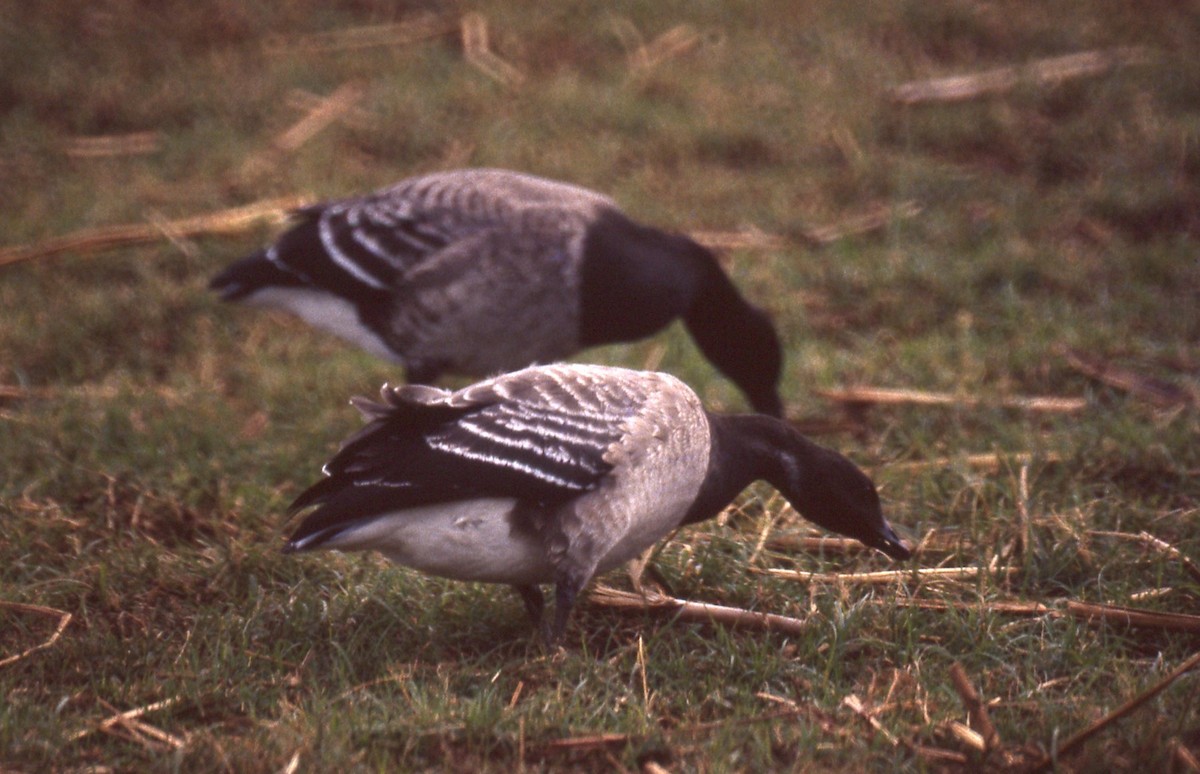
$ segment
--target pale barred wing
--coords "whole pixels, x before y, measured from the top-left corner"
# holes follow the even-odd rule
[[[345,445],[325,467],[327,477],[296,498],[292,512],[316,506],[292,537],[293,546],[314,547],[346,527],[377,514],[437,503],[479,498],[506,498],[547,505],[563,502],[594,488],[612,468],[608,452],[618,445],[657,382],[629,371],[590,366],[551,366],[528,369],[492,379],[451,394],[419,385],[385,389],[385,403],[358,401],[355,405],[376,419]]]
[[[391,290],[431,256],[486,229],[490,239],[514,244],[499,251],[518,254],[529,250],[528,240],[539,238],[524,231],[530,221],[523,213],[539,209],[563,220],[563,227],[547,229],[552,234],[593,215],[599,208],[616,206],[609,198],[580,187],[507,171],[482,169],[445,172],[412,178],[370,195],[321,204],[299,211],[300,223],[265,252],[268,259],[289,272],[301,276],[313,285],[329,287],[350,284],[366,292]]]
[[[579,306],[578,244],[583,227],[569,218],[534,217],[526,212],[517,217],[522,229],[483,229],[428,257],[422,265],[409,272],[390,298],[388,325],[393,342],[413,361],[441,361],[457,372],[481,374],[514,371],[535,362],[553,362],[578,350]]]

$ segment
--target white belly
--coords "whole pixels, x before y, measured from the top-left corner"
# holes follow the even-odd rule
[[[398,357],[379,336],[363,324],[354,305],[332,294],[301,288],[267,287],[246,297],[243,302],[247,304],[280,309],[296,315],[314,327],[333,334],[373,355],[392,362],[401,362]]]
[[[515,501],[507,498],[464,501],[428,506],[383,514],[341,533],[321,547],[345,551],[377,550],[396,563],[434,575],[462,580],[517,584],[547,583],[553,581],[553,572],[544,549],[534,535],[515,530],[510,520]]]

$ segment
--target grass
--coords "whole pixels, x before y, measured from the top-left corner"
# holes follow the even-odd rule
[[[15,770],[130,770],[633,769],[653,762],[673,770],[912,770],[1028,764],[1158,679],[1197,650],[1197,634],[999,611],[998,600],[1105,603],[1200,614],[1200,586],[1170,554],[1104,532],[1149,533],[1200,560],[1200,312],[1200,111],[1197,16],[1182,5],[1102,2],[1026,3],[622,3],[594,7],[482,2],[493,50],[527,76],[513,91],[466,63],[455,38],[316,54],[299,49],[306,35],[454,10],[439,3],[295,2],[269,12],[233,2],[116,3],[0,5],[0,230],[7,245],[31,244],[86,227],[182,217],[288,193],[332,197],[369,190],[416,172],[459,165],[499,165],[571,180],[608,192],[640,218],[682,230],[758,229],[784,238],[781,248],[731,250],[725,258],[739,285],[773,311],[788,347],[785,390],[792,416],[841,416],[815,389],[863,384],[979,396],[1082,395],[1088,408],[1070,416],[981,407],[878,406],[857,414],[855,430],[822,437],[874,472],[891,518],[909,537],[936,540],[914,566],[1015,567],[962,582],[798,583],[748,571],[769,566],[830,573],[892,569],[882,556],[756,548],[761,537],[810,532],[767,487],[752,487],[721,522],[688,529],[665,546],[656,563],[679,596],[809,619],[809,635],[788,637],[581,604],[564,654],[547,657],[531,639],[519,602],[507,590],[426,579],[368,556],[281,557],[282,511],[357,421],[345,398],[374,391],[395,370],[286,318],[220,305],[204,288],[212,272],[270,238],[273,229],[18,264],[0,270],[0,384],[26,391],[0,401],[0,660],[47,641],[59,619],[18,604],[69,612],[72,620],[51,645],[0,667],[0,767]],[[953,105],[896,108],[886,97],[892,85],[1110,46],[1145,46],[1151,61],[1100,76]],[[1167,769],[1178,745],[1200,754],[1195,672],[1058,761],[1062,770]],[[326,95],[353,78],[364,84],[369,126],[332,125],[261,176],[243,166],[301,116],[284,104],[293,88]],[[631,365],[658,360],[719,408],[742,406],[676,327],[654,341],[594,350],[580,359]],[[948,672],[958,661],[986,701],[1004,746],[983,757],[950,733],[967,715]],[[1166,408],[1072,368],[1066,349],[1172,385],[1191,399]],[[819,249],[803,246],[806,230],[913,200],[921,214]],[[158,131],[161,147],[152,155],[82,159],[61,152],[71,136]],[[697,35],[692,48],[635,74],[626,48],[685,23]],[[971,468],[968,454],[1031,451],[1030,461]],[[151,730],[102,723],[116,713],[166,702],[140,718]],[[844,702],[859,697],[883,730],[874,730]],[[949,602],[944,612],[905,606],[912,599]],[[958,753],[965,765],[929,757],[925,747]]]

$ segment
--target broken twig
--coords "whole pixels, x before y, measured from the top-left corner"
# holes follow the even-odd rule
[[[1149,628],[1188,632],[1200,632],[1200,616],[1186,614],[1161,612],[1119,606],[1066,600],[1061,609],[1041,603],[1013,600],[966,604],[941,600],[919,599],[894,599],[886,602],[893,607],[907,607],[932,610],[953,610],[965,612],[988,612],[1004,614],[1036,616],[1071,616],[1091,625],[1111,624],[1140,628]]]
[[[762,231],[754,227],[750,227],[737,231],[696,231],[689,233],[692,239],[713,250],[728,250],[751,249],[763,250],[778,249],[784,246],[785,242],[782,237]]]
[[[325,32],[294,37],[273,36],[267,40],[266,49],[269,54],[302,53],[321,53],[364,49],[374,47],[406,45],[453,33],[458,27],[453,21],[433,14],[421,14],[397,23],[359,26]]]
[[[873,232],[884,228],[895,221],[908,219],[917,216],[923,209],[913,201],[904,201],[897,203],[878,206],[863,214],[850,217],[840,222],[826,226],[806,228],[800,231],[800,238],[812,247],[823,247],[839,241],[845,238]]]
[[[350,106],[335,118],[344,125],[361,130],[370,130],[378,127],[379,122],[376,116],[367,110],[358,107]],[[310,113],[319,108],[324,104],[327,98],[301,89],[292,89],[286,98],[285,103],[288,107],[303,113]]]
[[[15,655],[0,659],[0,668],[21,660],[35,653],[52,647],[59,639],[71,621],[73,616],[70,612],[63,611],[38,605],[12,602],[0,601],[0,607],[21,612],[53,617],[57,616],[59,620],[55,630],[48,639]]]
[[[953,684],[967,710],[970,728],[979,734],[983,741],[983,750],[994,749],[1000,745],[1000,736],[991,721],[986,706],[970,681],[962,664],[956,661],[950,666],[950,676]]]
[[[1183,772],[1200,772],[1200,759],[1194,754],[1177,739],[1174,739],[1168,744],[1172,752],[1172,757],[1177,766],[1177,770]]]
[[[1106,385],[1128,392],[1162,408],[1173,408],[1191,403],[1194,399],[1187,392],[1169,383],[1102,361],[1088,357],[1073,349],[1067,349],[1064,354],[1068,364],[1077,371]]]
[[[138,224],[118,225],[80,231],[51,239],[37,245],[12,247],[0,249],[0,267],[26,261],[70,252],[88,254],[134,245],[154,242],[166,238],[166,234],[185,237],[227,235],[245,232],[264,220],[283,221],[291,211],[310,203],[311,198],[292,196],[260,201],[244,206],[167,222],[163,224]]]
[[[868,710],[860,698],[853,693],[844,698],[842,704],[847,707],[866,722],[871,728],[882,736],[893,746],[902,746],[915,754],[928,759],[966,765],[968,761],[966,756],[955,751],[921,745],[902,738],[897,738],[885,729],[872,712]]]
[[[1200,651],[1184,662],[1161,680],[1142,693],[1134,697],[1100,719],[1070,737],[1057,747],[1054,756],[1046,755],[1034,770],[1041,771],[1054,765],[1056,759],[1067,754],[1084,743],[1100,731],[1131,713],[1163,691],[1184,674],[1200,665]]]
[[[253,178],[269,174],[280,164],[282,158],[292,154],[318,134],[354,108],[356,104],[365,94],[365,87],[357,81],[350,81],[343,84],[327,97],[319,98],[303,117],[274,139],[268,148],[247,158],[241,168],[241,176]]]
[[[700,34],[688,24],[680,24],[659,35],[652,41],[632,48],[628,55],[629,68],[636,74],[645,74],[667,60],[680,56],[694,48],[700,41]],[[635,28],[633,37],[641,39]]]
[[[957,739],[964,744],[981,753],[987,752],[988,746],[985,737],[970,726],[959,721],[951,721],[943,726]]]
[[[932,581],[962,580],[973,579],[984,573],[994,573],[1004,575],[1014,574],[1018,569],[1011,567],[1001,568],[994,571],[989,569],[976,567],[948,567],[944,568],[918,568],[906,570],[896,570],[854,573],[820,573],[777,568],[769,568],[762,570],[750,568],[752,572],[759,572],[785,579],[812,582],[873,583],[889,583],[909,580]]]
[[[1083,410],[1088,406],[1085,398],[1046,396],[1014,396],[991,399],[955,394],[892,388],[852,387],[838,390],[816,390],[818,395],[837,402],[859,404],[906,404],[975,407],[992,405],[1038,412],[1070,413]]]
[[[162,133],[154,131],[147,131],[116,135],[90,136],[73,137],[66,141],[63,148],[65,154],[74,158],[94,158],[153,154],[161,150]]]
[[[478,12],[471,12],[464,15],[461,20],[462,43],[465,57],[469,63],[481,72],[508,87],[515,88],[524,82],[525,76],[520,70],[494,53],[490,47],[486,18]]]
[[[75,741],[97,731],[105,731],[115,726],[140,717],[145,714],[172,706],[181,700],[182,696],[176,696],[123,712],[108,717],[95,726],[77,732],[68,739],[71,741]]]
[[[683,620],[717,623],[732,626],[746,626],[771,631],[799,634],[808,631],[808,623],[803,620],[775,614],[757,612],[738,608],[679,599],[651,592],[644,596],[604,586],[596,586],[589,596],[589,600],[605,606],[627,610],[663,610],[675,613]]]
[[[1148,544],[1180,562],[1185,572],[1198,582],[1200,582],[1200,567],[1176,547],[1144,531],[1136,534],[1110,531],[1095,530],[1089,531],[1089,535],[1110,537],[1141,542]]]
[[[1038,60],[1021,67],[1003,67],[977,73],[904,83],[890,90],[892,102],[903,105],[959,102],[1010,91],[1022,82],[1040,86],[1047,86],[1078,78],[1100,75],[1121,66],[1146,63],[1149,59],[1146,49],[1126,47],[1100,51],[1091,51]]]
[[[1150,628],[1177,631],[1200,633],[1200,616],[1194,615],[1144,610],[1113,605],[1080,602],[1069,599],[1066,603],[1067,613],[1088,623],[1100,622],[1137,628]]]

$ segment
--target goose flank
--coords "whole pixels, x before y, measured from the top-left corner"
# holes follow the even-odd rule
[[[289,512],[307,514],[283,548],[286,553],[324,549],[377,550],[399,564],[453,579],[511,584],[519,592],[535,626],[541,626],[543,599],[538,584],[555,584],[555,618],[543,632],[549,642],[560,641],[577,595],[592,577],[631,559],[677,527],[714,517],[753,481],[763,479],[774,485],[803,516],[826,529],[854,538],[899,560],[911,555],[882,515],[879,497],[871,480],[848,459],[803,437],[784,421],[758,414],[718,415],[707,412],[694,392],[671,375],[600,366],[556,364],[529,368],[490,379],[454,392],[422,385],[383,386],[381,403],[358,397],[351,401],[369,422],[324,466],[325,477],[297,497]]]
[[[296,223],[273,244],[229,266],[209,283],[225,300],[283,309],[374,354],[405,366],[410,383],[430,383],[446,372],[476,377],[559,360],[591,346],[644,339],[680,317],[701,352],[742,391],[755,411],[780,417],[783,409],[777,390],[782,364],[781,346],[770,316],[744,299],[709,250],[688,238],[634,222],[610,198],[577,186],[505,170],[465,169],[410,178],[367,196],[323,203],[296,211]]]

